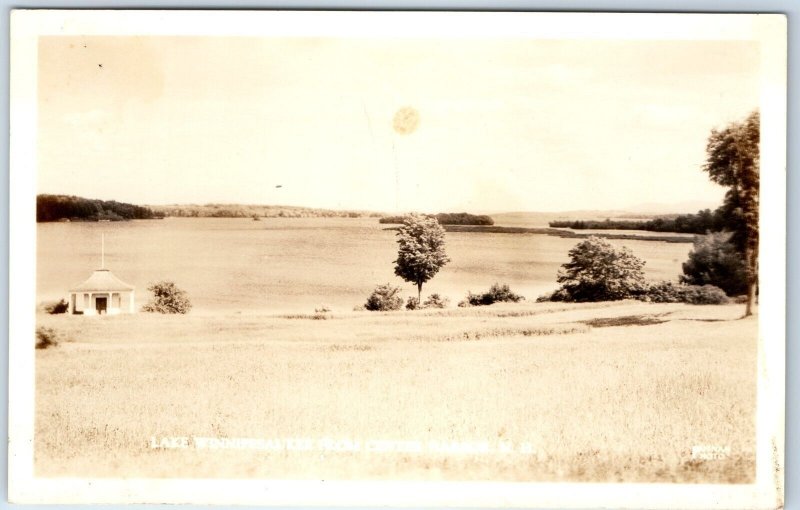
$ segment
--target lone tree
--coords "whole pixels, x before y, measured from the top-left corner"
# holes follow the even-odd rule
[[[744,254],[747,289],[747,302],[745,316],[752,315],[752,305],[758,278],[759,216],[760,156],[759,150],[760,136],[760,116],[758,111],[754,111],[743,121],[730,124],[722,130],[713,129],[709,137],[706,149],[707,158],[703,168],[713,182],[729,188],[725,196],[723,207],[729,217],[729,223],[735,226],[731,242]]]
[[[616,248],[606,240],[593,236],[573,247],[569,252],[570,262],[563,264],[558,274],[557,281],[563,285],[557,292],[559,300],[581,302],[618,300],[637,297],[647,290],[647,286],[643,269],[645,262],[637,257],[627,248]]]
[[[178,288],[173,281],[160,281],[149,285],[148,290],[153,293],[153,299],[142,307],[142,310],[146,312],[153,312],[165,314],[186,314],[190,310],[192,306],[186,292]]]
[[[422,285],[429,280],[450,260],[445,253],[445,231],[435,217],[416,214],[407,215],[397,233],[397,241],[399,245],[398,256],[395,262],[395,274],[406,281],[416,284],[418,291],[418,300],[421,299],[421,293]]]

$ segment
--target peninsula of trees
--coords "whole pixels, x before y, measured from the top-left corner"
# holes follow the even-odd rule
[[[149,208],[121,202],[82,198],[76,196],[41,194],[37,196],[37,222],[70,221],[119,221],[135,219],[152,219],[162,217]]]
[[[494,225],[494,221],[490,216],[484,215],[476,215],[464,212],[460,213],[441,213],[429,216],[435,217],[440,225],[480,225],[489,226]],[[379,221],[382,224],[402,224],[408,216],[386,216],[380,218]]]
[[[691,214],[672,216],[663,216],[644,221],[619,219],[600,221],[587,220],[563,221],[549,221],[549,226],[553,228],[568,228],[576,230],[591,230],[602,229],[625,230],[638,230],[658,232],[688,233],[702,235],[709,231],[714,232],[720,231],[729,226],[730,220],[729,211],[721,208],[714,211],[707,209],[699,211],[695,214]]]

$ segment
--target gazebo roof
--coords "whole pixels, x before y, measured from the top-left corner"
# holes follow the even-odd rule
[[[117,291],[132,291],[136,288],[122,281],[111,273],[108,269],[99,269],[94,271],[92,275],[85,281],[81,284],[71,289],[70,292]]]

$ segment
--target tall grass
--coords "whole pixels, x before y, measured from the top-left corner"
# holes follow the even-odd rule
[[[415,312],[341,314],[336,320],[318,321],[259,316],[123,316],[99,320],[42,315],[39,319],[76,337],[56,350],[37,351],[35,465],[38,476],[110,476],[463,479],[749,483],[754,477],[756,320],[728,321],[739,315],[736,307],[697,307],[622,302],[605,307],[533,304],[481,309],[482,314]],[[334,438],[433,441],[505,441],[529,447],[524,453],[471,455],[298,451],[150,449],[150,438],[173,436],[244,438]],[[602,318],[638,316],[650,313],[668,321],[660,324],[592,328],[579,321]],[[693,445],[730,446],[729,458],[701,462],[690,456]],[[538,315],[500,316],[510,311],[536,310],[550,310]]]

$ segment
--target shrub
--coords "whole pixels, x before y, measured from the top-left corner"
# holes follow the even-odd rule
[[[704,285],[700,286],[690,285],[686,285],[684,291],[683,299],[685,303],[694,304],[723,304],[729,301],[727,296],[723,290],[718,287],[711,285]]]
[[[681,282],[692,285],[714,285],[720,288],[728,295],[738,295],[747,293],[747,275],[744,257],[736,248],[731,241],[732,233],[721,232],[695,237],[693,250],[689,254],[689,259],[682,265],[684,275],[681,276]]]
[[[490,305],[496,302],[518,302],[525,299],[523,296],[513,293],[507,284],[502,285],[495,283],[487,292],[480,294],[474,294],[469,292],[463,301],[459,302],[458,307],[477,306],[481,306]]]
[[[173,281],[161,281],[151,284],[147,289],[153,293],[153,298],[146,304],[141,309],[146,312],[152,312],[166,314],[186,314],[192,307],[191,303],[186,292],[178,288]]]
[[[683,294],[682,289],[683,285],[679,285],[669,281],[658,281],[649,284],[646,292],[643,296],[644,300],[646,301],[658,303],[674,303],[683,302]]]
[[[571,301],[571,297],[569,293],[563,289],[559,289],[552,292],[539,296],[536,300],[536,302],[566,302]]]
[[[449,299],[446,297],[441,297],[438,293],[434,293],[429,295],[427,299],[422,304],[423,308],[446,308],[449,304]]]
[[[718,287],[711,285],[707,285],[699,286],[695,285],[677,284],[669,281],[653,282],[648,287],[647,291],[641,297],[641,299],[652,302],[661,303],[676,303],[701,304],[723,304],[729,301],[723,290]]]
[[[55,331],[51,328],[41,327],[36,328],[36,340],[35,349],[44,349],[57,346],[58,344]]]
[[[459,307],[465,307],[474,306],[473,302],[474,304],[480,304],[480,300],[481,296],[477,294],[473,294],[469,290],[464,300],[460,301],[457,305]]]
[[[315,309],[315,313],[322,314],[331,312],[331,308],[329,306],[325,305],[321,305],[320,307],[316,308]]]
[[[415,310],[420,308],[420,303],[418,298],[416,297],[409,297],[406,303],[405,308],[408,310]]]
[[[402,298],[398,295],[400,292],[400,287],[394,287],[388,284],[377,286],[368,299],[364,307],[368,311],[392,311],[399,310],[403,304]]]
[[[69,307],[68,302],[63,299],[57,302],[52,302],[44,305],[44,309],[46,313],[51,314],[61,314],[66,313]]]
[[[565,301],[586,302],[619,300],[637,297],[646,290],[643,267],[645,263],[625,247],[618,249],[606,240],[592,236],[576,245],[569,253],[570,262],[563,264],[558,274],[557,281],[562,284],[557,296]]]
[[[490,288],[489,292],[484,294],[484,297],[488,296],[492,303],[497,302],[518,302],[524,300],[525,298],[512,292],[507,284],[501,285],[496,283]]]

